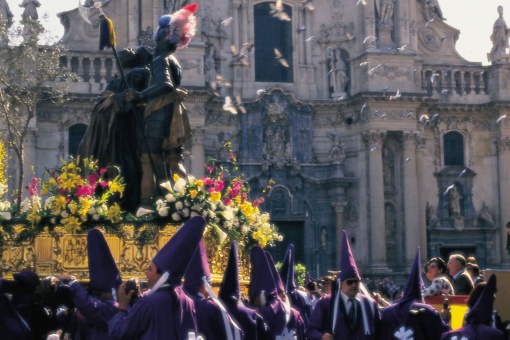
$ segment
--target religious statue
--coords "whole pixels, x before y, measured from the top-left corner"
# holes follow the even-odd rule
[[[214,54],[215,51],[213,46],[209,46],[209,48],[206,56],[204,62],[204,67],[205,81],[207,85],[212,86],[212,85],[216,80],[216,72]]]
[[[348,82],[349,78],[346,73],[346,66],[340,55],[340,49],[329,49],[328,53],[329,65],[330,86],[333,88],[332,96],[345,96],[345,89]]]
[[[438,19],[442,21],[446,20],[443,16],[443,14],[439,4],[437,0],[422,0],[423,4],[424,16],[427,21],[434,19],[434,20]]]
[[[453,186],[448,192],[448,198],[449,210],[450,216],[455,217],[460,217],[461,210],[460,201],[462,197],[459,193],[456,186]]]
[[[321,245],[321,249],[324,251],[328,250],[327,249],[327,229],[326,227],[322,227],[321,232],[320,239]]]
[[[498,6],[497,10],[499,14],[499,18],[494,22],[492,34],[490,38],[493,44],[489,57],[490,61],[496,61],[501,58],[507,57],[506,48],[508,48],[509,44],[508,42],[510,30],[507,25],[503,17],[503,6]]]
[[[37,20],[38,18],[37,8],[41,6],[40,2],[37,0],[23,0],[22,4],[20,4],[20,7],[24,7],[24,10],[22,14],[22,19],[25,20],[29,18],[33,20]]]
[[[5,28],[9,28],[11,27],[13,22],[12,20],[13,16],[12,12],[11,12],[7,1],[5,0],[0,0],[0,20],[8,22],[7,23],[7,27]]]
[[[491,227],[495,226],[494,225],[494,221],[491,214],[489,209],[487,205],[486,205],[484,201],[483,204],[481,212],[479,217],[481,221],[482,221],[487,225]]]
[[[393,21],[392,19],[394,11],[394,4],[395,0],[381,0],[379,8],[380,12],[379,24],[393,25]]]
[[[346,157],[346,155],[344,149],[344,145],[341,139],[341,136],[334,133],[327,133],[327,137],[329,138],[331,142],[331,146],[329,152],[329,159],[333,161],[334,162],[339,162],[343,161]]]

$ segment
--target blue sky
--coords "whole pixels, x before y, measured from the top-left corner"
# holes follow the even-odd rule
[[[461,32],[457,45],[457,50],[466,60],[481,62],[488,65],[486,54],[490,51],[492,45],[490,38],[494,21],[498,18],[497,7],[499,5],[506,6],[504,15],[507,25],[510,24],[510,2],[501,0],[439,0],[440,5],[448,24],[460,30]],[[44,23],[45,27],[55,35],[62,36],[63,29],[56,14],[60,12],[72,9],[78,7],[78,0],[42,0],[39,10],[40,17],[45,13],[48,13],[51,20],[47,23]],[[21,0],[14,1],[8,0],[11,10],[15,16],[15,20],[20,19],[22,10],[19,6]],[[341,0],[344,1],[356,1],[354,0]],[[318,2],[323,0],[314,0]]]

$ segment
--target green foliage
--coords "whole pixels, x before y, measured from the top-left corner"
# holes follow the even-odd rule
[[[296,286],[304,286],[305,279],[306,275],[306,267],[300,263],[296,263],[294,267],[294,277],[296,284]],[[275,265],[278,271],[280,270],[282,263],[278,261]]]

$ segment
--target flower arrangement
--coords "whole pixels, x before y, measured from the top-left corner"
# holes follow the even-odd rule
[[[54,170],[48,170],[46,179],[33,178],[27,186],[28,197],[23,199],[19,214],[14,220],[27,222],[19,232],[18,241],[34,236],[46,226],[52,229],[56,226],[63,226],[67,232],[74,233],[97,224],[113,226],[124,220],[134,223],[140,231],[137,241],[139,245],[145,244],[152,236],[143,223],[157,224],[161,226],[171,223],[181,224],[193,216],[203,215],[209,223],[205,236],[211,243],[221,247],[229,240],[236,240],[242,248],[256,244],[266,248],[283,239],[278,233],[275,225],[270,223],[268,214],[260,211],[259,206],[264,202],[264,198],[249,200],[250,187],[242,175],[232,178],[227,170],[221,166],[216,166],[214,160],[205,165],[207,175],[200,179],[190,176],[183,178],[176,176],[161,185],[167,193],[155,201],[152,209],[139,209],[136,217],[123,212],[115,200],[116,196],[122,197],[124,185],[120,175],[108,180],[109,169],[98,168],[97,161],[86,159],[82,161],[73,159]],[[0,201],[0,221],[12,218],[14,213],[9,202]],[[237,172],[235,155],[230,150],[232,164]],[[6,191],[6,186],[0,185],[0,199]],[[117,167],[115,173],[121,173]]]
[[[11,204],[7,199],[4,199],[5,194],[8,192],[8,187],[6,184],[0,183],[0,222],[5,221],[10,221],[14,215],[14,208]]]
[[[43,204],[38,192],[39,179],[33,178],[31,183],[27,187],[30,197],[22,201],[20,214],[27,214],[26,219],[33,225],[43,222],[52,226],[61,225],[69,232],[73,233],[82,229],[82,224],[108,221],[115,224],[122,220],[122,212],[117,202],[111,203],[110,198],[117,193],[121,197],[125,186],[120,175],[108,180],[106,176],[109,170],[105,168],[98,168],[97,161],[86,159],[82,161],[72,159],[68,162],[63,164],[59,169],[48,171],[49,178],[41,183],[41,195],[47,197]]]

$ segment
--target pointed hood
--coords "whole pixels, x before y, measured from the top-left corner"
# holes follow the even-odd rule
[[[411,300],[415,301],[423,302],[422,292],[424,285],[421,275],[421,270],[420,259],[421,257],[420,248],[418,248],[414,261],[412,265],[411,270],[405,285],[402,300]]]
[[[347,234],[345,230],[343,230],[342,240],[341,257],[340,269],[341,271],[340,276],[340,280],[343,281],[350,278],[356,278],[361,279],[354,257],[353,257]]]
[[[266,255],[269,266],[271,270],[271,273],[276,285],[278,293],[280,293],[285,292],[285,288],[283,284],[283,282],[277,270],[273,259],[270,253],[266,251],[265,250],[265,255]]]
[[[421,292],[424,285],[421,277],[420,254],[420,248],[418,248],[414,261],[412,265],[411,270],[405,285],[402,299],[393,306],[387,308],[394,308],[394,311],[392,315],[392,319],[394,320],[395,324],[403,324],[407,318],[411,309],[415,302],[423,303],[423,300]]]
[[[480,296],[474,306],[469,311],[466,317],[467,322],[470,324],[483,324],[490,325],[492,318],[493,306],[497,280],[495,275],[493,273],[487,282],[487,283]]]
[[[206,252],[203,239],[201,239],[191,259],[184,275],[184,288],[186,292],[191,295],[194,295],[198,293],[201,285],[203,284],[202,278],[205,277],[209,282],[211,278],[211,274],[208,262],[208,258]]]
[[[111,292],[114,288],[116,292],[122,281],[121,276],[105,238],[102,232],[98,229],[93,229],[89,230],[87,237],[87,247],[90,284],[90,290],[98,292]]]
[[[250,252],[251,271],[250,276],[249,295],[250,301],[253,302],[255,298],[263,292],[264,292],[265,296],[273,296],[277,294],[277,288],[273,278],[272,273],[263,249],[259,246],[253,246]]]
[[[238,267],[238,246],[236,241],[232,241],[228,260],[226,270],[225,268],[223,279],[219,291],[219,298],[227,304],[236,303],[240,296],[239,270]]]
[[[294,244],[289,244],[287,248],[286,253],[279,272],[281,278],[285,286],[287,292],[293,291],[296,287],[294,276]]]
[[[202,237],[206,224],[206,220],[201,216],[195,216],[187,221],[176,233],[159,251],[152,260],[152,261],[162,273],[167,272],[170,274],[168,281],[173,285],[179,285],[191,258],[197,248],[199,242]]]

